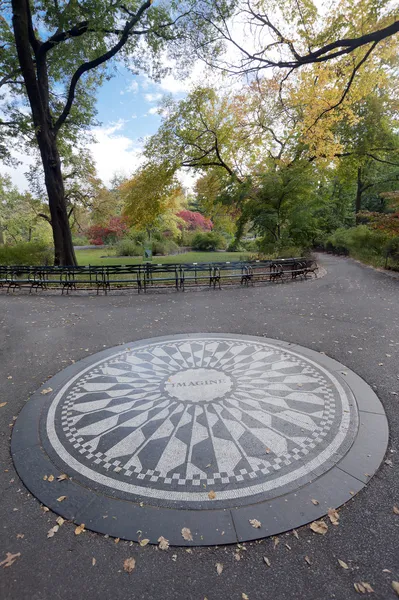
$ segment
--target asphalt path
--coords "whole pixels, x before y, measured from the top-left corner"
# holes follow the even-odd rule
[[[399,581],[399,515],[394,513],[393,506],[399,506],[399,280],[346,259],[323,256],[319,259],[328,272],[318,280],[244,288],[178,293],[130,294],[102,296],[70,296],[0,292],[0,564],[8,553],[20,554],[9,568],[0,566],[0,600],[138,599],[155,600],[287,600],[293,598],[311,600],[348,600],[362,597],[353,584],[367,582],[374,590],[370,597],[383,600],[397,597],[391,581]],[[65,522],[51,539],[46,534],[56,523],[56,514],[43,511],[39,502],[28,493],[15,472],[10,455],[10,435],[14,420],[32,393],[46,380],[70,364],[106,348],[141,339],[164,335],[191,332],[235,333],[262,336],[294,342],[325,353],[355,371],[373,387],[384,405],[390,425],[390,441],[386,460],[367,486],[340,510],[339,526],[330,526],[325,536],[314,533],[306,526],[278,537],[240,545],[208,548],[171,548],[164,552],[153,546],[140,547],[137,543],[118,541],[87,531],[77,536],[73,524]],[[124,560],[135,558],[135,569],[129,574],[124,569]],[[216,563],[223,564],[223,572],[217,574]],[[347,564],[347,570],[339,564],[338,559]]]

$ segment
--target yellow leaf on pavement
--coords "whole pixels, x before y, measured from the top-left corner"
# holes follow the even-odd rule
[[[83,523],[75,528],[75,535],[79,535],[83,532],[85,531],[85,526]]]
[[[310,527],[312,531],[319,534],[324,535],[326,534],[328,530],[328,526],[327,525],[323,520],[318,520],[320,521],[315,521],[310,524]]]
[[[0,566],[2,566],[4,568],[10,567],[16,560],[18,558],[21,556],[21,553],[12,554],[12,553],[7,552],[6,554],[6,558],[1,563],[0,561]]]
[[[193,541],[193,538],[191,532],[189,528],[184,527],[181,531],[182,537],[187,541]]]
[[[161,535],[158,539],[159,544],[158,546],[160,550],[168,550],[169,546],[169,541],[165,538],[162,536]]]
[[[262,524],[261,523],[259,520],[255,519],[250,519],[249,522],[253,528],[260,528]]]
[[[150,540],[146,538],[139,541],[140,546],[144,547],[145,546],[149,543]]]
[[[134,558],[132,556],[131,558],[127,558],[124,562],[124,563],[123,567],[125,572],[130,573],[134,570],[136,562]]]

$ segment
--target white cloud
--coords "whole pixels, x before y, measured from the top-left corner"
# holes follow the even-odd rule
[[[159,108],[157,107],[151,107],[148,112],[148,114],[153,115],[158,114]]]
[[[148,102],[157,102],[162,99],[162,93],[146,93],[144,96],[145,100]]]
[[[92,132],[96,142],[88,146],[93,156],[97,169],[98,175],[105,184],[109,184],[115,173],[121,174],[129,176],[139,165],[143,160],[141,154],[142,144],[120,133],[116,133],[122,128],[124,122],[119,122],[111,126],[95,128]]]
[[[28,172],[30,166],[35,162],[33,157],[25,154],[20,153],[12,152],[13,157],[17,159],[20,163],[15,167],[7,166],[0,163],[0,173],[3,175],[10,175],[12,182],[21,192],[28,191],[28,181],[26,178],[25,173]]]

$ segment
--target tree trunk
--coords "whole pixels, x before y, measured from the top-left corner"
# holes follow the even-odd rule
[[[46,56],[41,51],[41,43],[35,36],[30,10],[29,0],[12,0],[13,21],[14,35],[20,66],[31,108],[36,137],[42,160],[51,216],[55,254],[54,261],[56,265],[76,265],[76,261],[68,219],[64,187],[61,169],[61,163],[50,108]]]
[[[362,175],[362,171],[361,167],[358,167],[357,176],[357,188],[355,204],[355,211],[356,225],[358,222],[358,214],[361,210],[362,206],[362,196],[363,190]]]
[[[56,139],[51,131],[40,131],[37,135],[37,139],[41,155],[45,178],[45,183],[48,195],[54,244],[54,265],[73,266],[77,264],[76,258],[72,242],[72,238],[67,211],[63,179],[61,169],[61,163],[57,147]]]

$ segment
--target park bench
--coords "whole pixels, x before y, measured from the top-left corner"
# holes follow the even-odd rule
[[[282,280],[284,271],[282,265],[268,260],[265,261],[256,261],[248,264],[246,268],[247,268],[247,284],[250,283],[254,284],[257,281],[271,281],[275,282],[279,280]]]
[[[241,284],[247,285],[250,279],[247,264],[242,262],[226,262],[224,263],[214,263],[214,287],[218,284],[220,290],[221,288],[221,284],[223,279],[223,284],[230,284],[234,283],[239,280]]]
[[[142,281],[145,293],[149,288],[170,287],[174,287],[178,292],[179,288],[179,277],[180,265],[174,264],[158,264],[146,263],[143,268],[143,274]]]
[[[215,271],[213,263],[193,263],[191,264],[181,264],[179,270],[179,276],[180,288],[183,292],[186,286],[208,285],[210,287],[214,285],[215,277]]]
[[[104,267],[104,288],[105,294],[114,286],[119,289],[124,288],[137,287],[138,293],[140,293],[142,289],[142,275],[143,267],[140,265],[116,265],[114,266],[110,266]]]
[[[205,285],[212,287],[237,283],[244,285],[263,281],[276,282],[299,277],[307,278],[310,274],[316,275],[318,267],[316,262],[308,258],[295,258],[285,259],[208,263],[176,264],[160,264],[146,263],[142,265],[84,266],[77,267],[43,266],[0,266],[0,287],[7,287],[7,293],[18,288],[29,287],[30,294],[33,290],[55,288],[67,293],[79,289],[96,289],[98,295],[101,288],[105,294],[113,288],[137,288],[138,292],[164,287],[184,291],[187,286]]]
[[[7,266],[5,267],[1,267],[0,274],[0,287],[7,286],[7,294],[12,289],[20,288],[24,286],[30,286],[30,292],[36,286],[40,286],[40,280],[38,274],[38,267],[24,266]]]
[[[95,267],[88,265],[88,266],[57,268],[61,270],[60,282],[62,289],[62,295],[66,289],[67,294],[72,290],[76,290],[78,287],[83,288],[89,286],[90,290],[93,286],[96,290],[98,295],[100,289],[106,290],[106,283],[104,275],[104,267],[100,266],[95,266]],[[45,284],[52,284],[53,280],[47,280]]]

